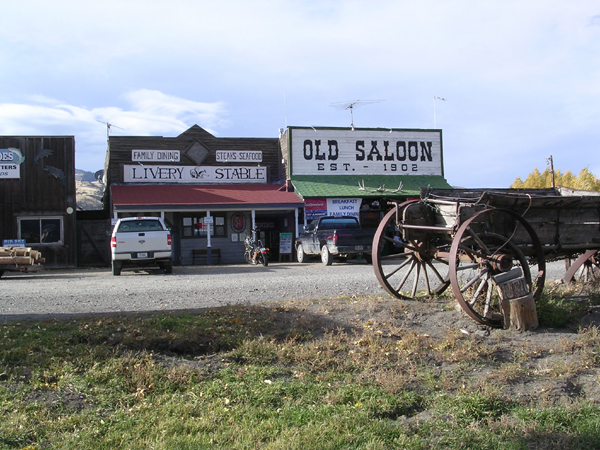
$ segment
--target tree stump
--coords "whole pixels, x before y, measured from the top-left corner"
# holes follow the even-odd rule
[[[508,272],[494,277],[499,290],[504,318],[504,327],[511,330],[524,331],[537,329],[539,325],[536,307],[533,296],[520,268],[515,268]]]

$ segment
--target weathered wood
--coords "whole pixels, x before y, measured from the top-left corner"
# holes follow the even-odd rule
[[[495,276],[494,279],[497,285],[502,304],[502,308],[504,319],[504,327],[508,329],[521,331],[532,330],[539,327],[536,306],[533,296],[520,268],[515,268],[508,272]]]
[[[31,265],[33,264],[33,260],[31,257],[27,256],[16,256],[12,257],[0,257],[0,265]]]
[[[505,320],[505,328],[518,331],[524,331],[537,329],[539,325],[535,302],[532,293],[525,296],[507,300],[502,303],[503,311],[508,310],[509,321],[508,326]]]

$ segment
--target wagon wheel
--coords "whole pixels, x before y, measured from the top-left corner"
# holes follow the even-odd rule
[[[503,318],[501,300],[493,277],[509,271],[515,267],[520,267],[530,291],[537,300],[542,293],[545,279],[545,260],[542,246],[537,235],[531,226],[519,215],[511,211],[502,209],[490,209],[480,212],[463,223],[454,237],[450,251],[449,266],[451,285],[458,302],[465,312],[478,323],[496,327],[502,326]],[[514,221],[513,232],[507,236],[494,232],[498,225],[507,223],[507,219]],[[514,237],[518,226],[525,228],[526,234],[520,233],[519,238],[528,242],[521,244],[516,243]],[[531,274],[537,265],[537,273]]]
[[[432,240],[418,241],[413,239],[401,244],[404,252],[392,254],[385,254],[385,244],[393,248],[394,243],[399,244],[393,238],[393,231],[404,224],[403,213],[407,206],[419,201],[413,200],[398,205],[385,215],[374,236],[372,257],[374,270],[377,278],[384,289],[393,296],[402,299],[414,299],[421,293],[425,292],[430,296],[441,294],[450,284],[448,276],[448,250],[446,245],[444,256],[440,254],[440,250]]]
[[[576,259],[567,271],[563,280],[566,283],[578,281],[584,283],[588,283],[600,280],[600,257],[599,250],[588,250]]]

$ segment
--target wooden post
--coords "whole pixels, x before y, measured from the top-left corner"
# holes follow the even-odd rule
[[[524,331],[537,329],[539,325],[536,307],[533,296],[520,268],[515,268],[508,272],[494,277],[494,279],[499,289],[499,293],[502,303],[502,307],[504,318],[504,327],[511,330]]]

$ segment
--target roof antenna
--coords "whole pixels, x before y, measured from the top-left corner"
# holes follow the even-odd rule
[[[97,121],[106,125],[107,129],[107,142],[108,142],[110,134],[110,128],[113,127],[123,130],[125,130],[124,129],[108,122],[105,122],[98,120]]]
[[[384,100],[354,100],[356,101],[344,102],[336,102],[329,105],[337,109],[350,110],[351,114],[351,127],[354,131],[353,114],[353,108],[364,105],[382,102]]]

